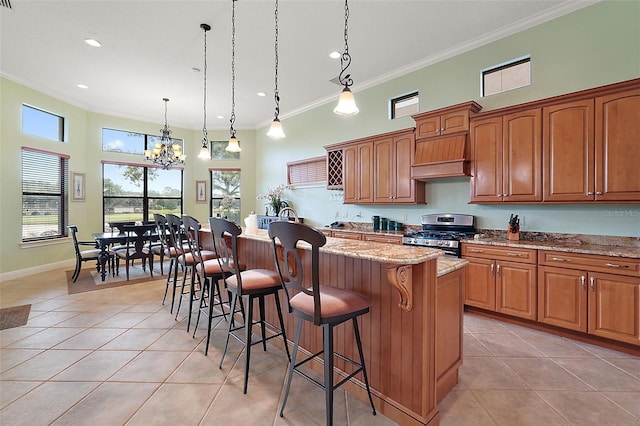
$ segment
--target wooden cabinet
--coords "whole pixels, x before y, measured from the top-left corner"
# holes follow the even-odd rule
[[[595,150],[594,133],[594,103],[593,98],[550,106],[543,108],[543,170],[544,182],[543,201],[593,201],[595,197],[595,165],[594,154]]]
[[[415,143],[413,129],[402,133],[389,135],[373,142],[374,156],[374,203],[395,204],[407,203],[412,204],[425,202],[425,183],[413,180],[411,174],[412,153],[414,152]]]
[[[530,249],[511,248],[463,243],[462,250],[462,256],[470,262],[467,268],[465,288],[465,304],[509,315],[535,320],[537,315],[537,273],[536,269],[537,251]]]
[[[398,235],[399,236],[389,235],[380,235],[368,234],[364,233],[366,234],[362,234],[362,239],[365,241],[369,241],[385,243],[401,245],[402,243],[402,236]]]
[[[596,163],[595,178],[595,193],[597,201],[640,201],[640,150],[638,144],[638,140],[640,133],[640,89],[636,88],[632,90],[595,98],[595,159]]]
[[[344,187],[344,204],[373,203],[373,141],[368,141],[346,146],[343,151],[344,175],[343,183]]]
[[[469,130],[469,124],[470,114],[477,112],[481,109],[480,105],[472,101],[444,108],[414,115],[412,117],[416,123],[416,139],[420,139],[446,135],[461,132],[465,132]]]
[[[640,344],[640,260],[549,251],[541,251],[540,264],[538,271],[538,297],[539,301],[538,321],[556,326],[633,344]],[[600,271],[616,271],[614,273]]]
[[[362,238],[362,234],[358,232],[341,231],[337,230],[332,230],[332,237],[339,238],[355,240],[361,240]]]
[[[529,202],[542,201],[542,112],[539,107],[529,110],[516,112],[495,117],[473,120],[470,124],[472,161],[471,202]]]

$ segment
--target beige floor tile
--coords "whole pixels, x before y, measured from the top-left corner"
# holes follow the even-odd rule
[[[209,409],[202,420],[202,425],[216,424],[223,425],[233,425],[250,424],[253,426],[269,426],[274,424],[280,390],[280,386],[275,387],[265,386],[250,386],[247,394],[242,394],[242,387],[230,386],[221,386]]]
[[[90,353],[90,351],[82,350],[47,350],[24,362],[4,372],[0,376],[0,380],[47,380],[60,372]]]
[[[606,358],[637,358],[637,356],[606,348],[582,342],[575,342],[582,348],[599,357]]]
[[[491,352],[471,333],[465,333],[463,340],[463,356],[465,357],[469,356],[474,357],[489,356],[493,356]]]
[[[145,403],[135,414],[126,425],[131,426],[139,425],[146,426],[151,424],[156,425],[197,425],[204,416],[220,387],[219,385],[205,384],[167,384],[162,385]],[[235,401],[235,404],[243,404],[245,401]],[[215,424],[225,424],[216,421]],[[214,424],[206,422],[202,424]]]
[[[614,391],[619,390],[636,391],[640,391],[640,380],[622,371],[618,368],[601,359],[581,359],[559,358],[554,361],[563,367],[598,391]]]
[[[465,315],[464,320],[464,328],[466,332],[475,333],[473,334],[482,333],[503,333],[507,330],[503,324],[498,321],[485,317],[478,315]]]
[[[545,358],[501,358],[501,361],[505,364],[521,378],[526,383],[528,387],[534,390],[583,390],[588,391],[595,390],[555,363],[553,360]]]
[[[494,356],[503,357],[541,357],[544,355],[532,346],[519,337],[510,333],[503,333],[499,334],[495,333],[482,333],[474,335]]]
[[[16,327],[0,331],[0,347],[3,348],[7,347],[13,343],[40,332],[41,331],[45,330],[45,328],[39,327],[28,327],[24,326],[22,327]]]
[[[0,411],[0,424],[16,426],[23,425],[33,426],[34,425],[46,425],[53,421],[62,414],[70,407],[94,389],[99,383],[87,382],[47,382],[36,388]]]
[[[0,386],[1,386],[0,397],[0,409],[4,408],[4,407],[13,402],[41,384],[43,382],[33,381],[3,381]]]
[[[123,425],[145,402],[159,386],[159,384],[143,383],[103,383],[85,398],[76,404],[53,424],[57,426],[67,425],[72,426],[83,425],[92,419],[95,424],[104,425]]]
[[[584,426],[591,425],[597,426],[608,425],[624,426],[629,425],[638,426],[637,418],[635,419],[603,396],[596,392],[562,391],[537,391],[536,393],[547,402],[559,414],[572,424]]]
[[[188,356],[188,352],[150,351],[148,352],[143,352],[109,379],[109,381],[136,382],[163,382],[169,377]]]
[[[635,378],[640,379],[640,357],[635,358],[606,358],[605,360],[623,370],[627,373],[633,375]]]
[[[374,417],[369,400],[363,401],[352,395],[346,392],[345,393],[348,421],[348,426],[392,426],[397,424],[378,412]],[[375,398],[374,400],[374,407],[375,405]]]
[[[438,407],[441,415],[440,422],[440,426],[493,426],[497,424],[478,400],[475,396],[473,390],[457,389],[453,389],[441,402]]]
[[[65,321],[56,324],[56,327],[86,327],[84,328],[92,327],[105,320],[113,316],[115,314],[112,312],[83,312]]]
[[[55,346],[84,331],[84,328],[46,328],[39,332],[9,345],[8,348],[22,348],[45,349],[53,348]]]
[[[78,315],[78,312],[62,311],[50,311],[42,314],[30,319],[27,324],[28,327],[53,327]],[[69,327],[75,327],[73,326],[66,326]]]
[[[456,387],[459,389],[528,389],[525,383],[514,373],[498,360],[494,358],[478,357],[466,357],[459,371],[459,382]]]
[[[124,332],[123,329],[116,328],[112,329],[108,328],[92,328],[81,332],[55,346],[54,349],[95,349],[99,348]]]
[[[220,357],[210,354],[206,357],[203,352],[197,351],[193,351],[187,358],[171,375],[167,380],[168,383],[199,383],[222,384],[227,380],[228,371],[219,368]]]
[[[58,381],[104,381],[125,365],[140,353],[136,351],[95,351],[52,378],[51,380]]]
[[[603,395],[624,409],[638,420],[638,424],[640,424],[640,391],[636,392],[602,392]]]
[[[511,331],[533,346],[546,356],[551,357],[591,358],[596,356],[595,355],[579,346],[576,341],[536,330],[527,329],[522,326],[517,329],[510,328]]]
[[[252,386],[282,386],[286,373],[288,363],[286,355],[284,351],[270,344],[267,344],[267,352],[264,352],[261,345],[256,345],[252,347],[250,362],[248,385],[249,391]],[[237,359],[237,361],[228,375],[227,384],[238,386],[241,390],[244,380],[245,358],[244,350]],[[225,369],[231,367],[230,359],[225,358],[224,365]]]
[[[123,328],[127,329],[133,327],[147,318],[152,314],[148,313],[124,312],[120,312],[102,322],[96,325],[96,327],[105,328]]]
[[[167,332],[167,330],[159,329],[130,329],[125,331],[121,334],[101,347],[102,350],[143,350],[147,348]]]
[[[162,310],[155,313],[150,316],[146,319],[136,325],[134,328],[154,328],[169,329],[177,327],[180,323],[174,319],[174,315],[168,314],[168,308],[167,311]],[[186,323],[185,326],[179,328],[186,331]]]
[[[204,337],[202,334],[194,339],[191,333],[187,333],[185,329],[178,329],[174,328],[166,333],[149,346],[147,350],[157,350],[180,351],[193,351],[200,343]]]
[[[0,372],[5,371],[43,352],[43,350],[35,349],[16,349],[7,348],[3,349],[0,349]]]
[[[498,424],[506,426],[513,425],[524,426],[529,425],[533,426],[542,425],[548,426],[557,425],[567,425],[569,424],[565,419],[555,412],[538,396],[532,391],[496,390],[483,390],[481,391],[473,391],[475,396]]]

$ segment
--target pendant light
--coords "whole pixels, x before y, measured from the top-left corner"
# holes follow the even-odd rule
[[[279,114],[280,110],[279,106],[278,77],[278,64],[279,66],[278,57],[278,0],[275,0],[275,88],[274,92],[275,106],[275,112],[274,119],[268,132],[267,131],[267,136],[276,139],[281,139],[285,137],[282,125],[279,119]]]
[[[232,0],[232,71],[232,110],[230,120],[230,138],[227,147],[224,149],[229,152],[240,152],[241,148],[237,139],[235,135],[236,131],[234,127],[236,117],[235,114],[235,2],[238,0]]]
[[[211,156],[209,147],[208,134],[206,123],[207,119],[206,111],[207,93],[207,32],[212,28],[207,24],[204,23],[199,26],[204,32],[204,66],[203,70],[204,78],[203,76],[204,83],[203,106],[203,135],[202,146],[198,155],[198,158],[205,160],[210,160]]]
[[[345,21],[344,32],[345,48],[341,58],[341,71],[339,75],[339,80],[341,85],[344,85],[344,88],[340,95],[338,103],[334,110],[334,113],[348,116],[357,114],[360,111],[356,105],[354,96],[349,87],[353,84],[350,74],[344,74],[351,63],[351,58],[348,47],[348,19],[349,13],[348,0],[345,0]]]
[[[173,164],[184,164],[186,157],[181,151],[181,147],[179,143],[173,143],[170,136],[172,132],[168,126],[167,115],[167,104],[169,100],[168,98],[163,98],[165,105],[165,119],[164,128],[161,129],[162,135],[160,141],[156,143],[154,149],[144,151],[144,156],[147,161],[151,161],[155,164],[160,165],[164,170],[168,170]]]

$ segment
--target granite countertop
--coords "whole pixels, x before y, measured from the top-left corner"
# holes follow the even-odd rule
[[[640,258],[640,247],[632,247],[612,245],[603,245],[590,243],[586,243],[581,241],[536,241],[526,240],[512,241],[499,237],[483,237],[476,239],[470,239],[462,240],[463,243],[467,243],[508,247],[544,250],[551,250],[572,253],[591,254],[617,257]]]
[[[469,263],[467,260],[459,258],[444,256],[438,257],[437,272],[437,278],[447,274],[455,271],[464,267]]]
[[[382,263],[401,265],[417,264],[443,256],[443,252],[438,249],[434,249],[419,247],[404,246],[395,244],[376,243],[338,238],[327,237],[327,241],[326,245],[320,248],[321,252],[374,261]],[[260,229],[249,231],[244,228],[241,238],[253,239],[260,241],[270,242],[267,230]],[[299,247],[304,248],[304,244],[301,243]]]

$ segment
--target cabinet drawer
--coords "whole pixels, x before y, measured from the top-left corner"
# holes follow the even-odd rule
[[[473,244],[463,243],[462,248],[462,256],[467,258],[467,256],[493,259],[535,264],[537,261],[537,250],[533,249],[502,247],[487,245]]]
[[[583,254],[570,253],[555,251],[540,250],[540,265],[554,266],[571,269],[579,269],[583,270],[609,273],[632,276],[640,276],[640,259]]]
[[[402,244],[402,236],[380,235],[363,234],[363,240],[368,241],[385,243],[394,244],[398,244],[398,245]]]
[[[334,238],[339,238],[357,240],[361,240],[361,235],[360,233],[352,232],[339,231],[333,230],[332,233]]]

